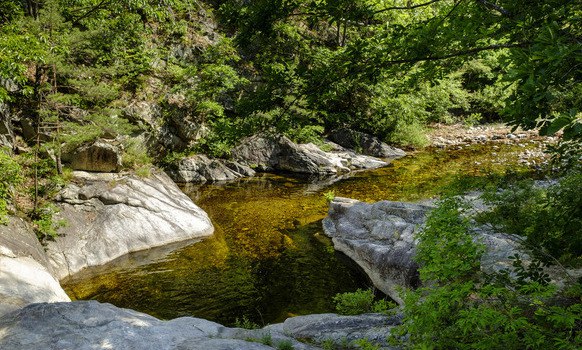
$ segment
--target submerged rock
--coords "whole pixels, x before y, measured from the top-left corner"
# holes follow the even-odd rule
[[[89,266],[101,265],[127,253],[146,249],[174,242],[208,236],[213,233],[213,226],[206,213],[192,202],[165,173],[155,171],[149,178],[142,178],[132,175],[74,172],[75,182],[64,188],[57,198],[60,211],[56,219],[65,219],[66,225],[59,230],[59,235],[54,242],[48,242],[47,254],[58,278],[62,278]]]
[[[6,225],[0,225],[0,316],[6,313],[20,308],[32,303],[45,302],[54,302],[71,301],[60,286],[57,280],[52,274],[52,269],[42,247],[37,238],[32,228],[20,218],[11,217]]]
[[[231,181],[240,178],[254,176],[256,172],[249,167],[234,161],[219,159],[211,159],[204,155],[195,155],[189,157],[183,158],[167,171],[168,175],[175,181],[179,183],[199,183],[210,182]]]
[[[344,147],[370,156],[382,158],[399,158],[405,156],[406,154],[403,150],[393,147],[392,147],[381,141],[377,138],[368,134],[344,128],[332,132],[328,137],[330,140]]]
[[[228,328],[216,323],[197,318],[185,317],[167,321],[161,321],[151,316],[134,311],[92,301],[82,301],[73,303],[35,304],[5,315],[0,320],[0,348],[15,350],[44,349],[51,350],[104,349],[169,350],[245,350],[278,349],[285,343],[297,350],[321,349],[316,344],[328,340],[340,344],[357,339],[367,339],[377,344],[386,345],[386,339],[394,325],[400,322],[399,318],[376,314],[353,316],[340,316],[332,314],[301,316],[289,319],[283,323],[255,330]],[[390,349],[384,345],[383,349]]]
[[[371,169],[386,166],[388,163],[377,158],[357,154],[333,144],[335,150],[330,152],[323,151],[314,144],[296,144],[286,137],[281,135],[255,135],[242,141],[240,145],[233,149],[232,154],[234,159],[259,171],[282,171],[306,174],[333,175],[341,174],[360,169]]]

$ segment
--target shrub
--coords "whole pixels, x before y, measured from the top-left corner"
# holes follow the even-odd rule
[[[57,229],[64,226],[67,223],[63,220],[54,221],[54,215],[58,213],[58,208],[51,204],[48,204],[35,210],[31,215],[32,221],[35,227],[35,231],[39,240],[42,242],[48,240],[54,240],[58,235]]]
[[[374,312],[375,313],[386,313],[394,304],[384,300],[375,301],[374,291],[371,289],[364,290],[358,289],[357,291],[337,294],[333,299],[338,313],[344,315],[355,315]]]
[[[582,297],[580,282],[575,287],[571,295],[556,293],[556,286],[550,284],[540,268],[540,263],[535,261],[528,267],[524,267],[518,256],[514,258],[514,271],[519,278],[512,278],[509,270],[487,275],[480,272],[480,257],[483,251],[481,245],[475,242],[468,229],[469,218],[464,217],[462,203],[453,199],[446,199],[429,216],[426,227],[418,236],[417,257],[420,274],[424,287],[405,293],[404,320],[402,325],[393,330],[391,340],[407,348],[456,349],[548,349],[552,348],[567,349],[579,349],[582,345]]]
[[[235,320],[235,327],[239,328],[248,329],[256,329],[260,328],[258,324],[252,321],[245,315],[240,319],[237,317]]]
[[[12,194],[13,188],[22,182],[23,179],[21,173],[22,170],[19,164],[9,155],[2,149],[0,149],[0,169],[3,169],[0,173],[0,224],[5,224],[7,220],[7,201],[11,198]]]
[[[493,205],[493,209],[481,215],[479,220],[493,225],[503,232],[525,236],[527,245],[538,258],[546,262],[551,262],[554,257],[558,259],[560,263],[570,266],[582,266],[582,197],[579,192],[582,187],[582,173],[573,173],[561,179],[558,183],[543,189],[530,181],[520,182],[514,186],[502,191],[489,192],[486,196],[488,203]]]
[[[277,349],[282,350],[293,350],[294,348],[293,343],[289,340],[282,340],[284,341],[280,341],[277,345]]]

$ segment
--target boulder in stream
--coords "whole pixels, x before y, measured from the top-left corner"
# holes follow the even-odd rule
[[[415,233],[422,229],[429,211],[435,207],[428,205],[402,202],[382,201],[370,204],[347,198],[336,197],[330,204],[328,215],[323,221],[324,233],[332,238],[335,249],[344,253],[357,263],[364,270],[376,287],[400,304],[403,304],[398,291],[401,287],[412,288],[419,286],[418,266],[413,259],[416,249]],[[510,235],[494,232],[486,227],[476,227],[472,229],[476,240],[484,244],[486,249],[481,259],[481,268],[488,272],[497,271],[511,267],[512,262],[509,257],[518,253],[525,262],[530,257],[521,248],[519,242]],[[481,205],[477,196],[466,196],[465,198],[473,203],[474,207]]]
[[[344,128],[342,128],[332,132],[328,137],[332,141],[344,147],[370,156],[382,158],[399,158],[405,156],[406,154],[403,150],[390,146],[379,139],[371,135],[365,133]]]
[[[323,151],[314,144],[295,144],[285,136],[261,134],[252,136],[243,140],[239,145],[232,150],[232,155],[234,159],[259,171],[281,171],[306,174],[331,175],[341,174],[360,169],[371,169],[386,166],[388,163],[377,158],[357,154],[351,151],[344,149],[338,145],[332,145],[333,151],[329,152]]]
[[[66,225],[59,230],[59,236],[53,241],[48,242],[47,253],[56,275],[59,279],[76,272],[86,267],[102,265],[127,253],[180,241],[202,238],[213,233],[213,226],[206,213],[191,201],[164,172],[154,171],[149,178],[141,178],[135,175],[103,173],[74,172],[74,182],[66,186],[60,193],[57,199],[60,212],[56,218],[66,220]]]
[[[255,175],[255,171],[249,167],[234,161],[219,159],[211,159],[204,155],[196,155],[183,158],[167,170],[168,175],[176,182],[181,183],[196,183],[213,182],[230,181],[245,177],[250,177]]]

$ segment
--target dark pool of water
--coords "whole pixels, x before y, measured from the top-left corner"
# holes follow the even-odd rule
[[[475,146],[455,151],[427,150],[394,162],[389,167],[355,174],[336,182],[329,181],[311,182],[306,179],[283,176],[268,175],[221,185],[188,186],[182,189],[208,213],[216,228],[215,236],[199,242],[171,246],[128,255],[102,267],[88,269],[62,282],[65,289],[73,299],[94,299],[133,309],[166,319],[184,316],[195,316],[230,325],[243,316],[259,324],[274,323],[294,315],[334,311],[332,299],[335,294],[371,286],[368,279],[348,258],[334,251],[330,241],[322,234],[321,221],[328,209],[323,193],[331,191],[337,195],[366,201],[397,200],[413,201],[434,196],[453,183],[462,185],[493,175],[503,174],[509,167],[513,171],[521,170],[516,165],[518,153],[524,150],[521,146],[499,145],[491,157],[491,146]]]

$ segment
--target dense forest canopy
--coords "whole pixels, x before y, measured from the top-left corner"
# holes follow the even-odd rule
[[[341,0],[243,1],[132,0],[117,1],[71,0],[13,1],[0,1],[1,24],[0,51],[0,100],[19,105],[34,116],[48,117],[58,115],[77,124],[105,125],[114,120],[118,127],[126,127],[124,109],[131,100],[150,99],[160,103],[166,116],[181,112],[193,123],[204,124],[210,131],[195,143],[200,150],[224,156],[235,141],[243,136],[273,127],[299,141],[313,141],[325,132],[338,127],[353,127],[403,145],[422,145],[422,126],[429,121],[494,120],[501,118],[515,126],[538,128],[547,135],[563,129],[565,139],[580,139],[581,73],[581,4],[576,1],[532,1],[525,4],[513,1],[448,0],[420,1]],[[88,112],[81,120],[71,120],[76,109]],[[152,76],[161,87],[152,89]]]
[[[33,222],[41,239],[57,236],[52,199],[66,181],[60,167],[60,155],[102,137],[124,145],[124,168],[138,170],[140,165],[167,165],[195,152],[225,158],[241,138],[263,132],[283,133],[294,141],[321,144],[326,133],[345,127],[372,134],[396,145],[418,147],[427,144],[423,127],[430,123],[505,121],[512,126],[538,130],[542,135],[561,133],[561,142],[553,148],[560,163],[576,170],[544,189],[530,184],[489,192],[493,210],[481,218],[508,233],[521,236],[535,259],[528,267],[515,257],[517,280],[508,274],[484,275],[479,267],[483,249],[469,234],[469,217],[462,215],[466,204],[447,199],[435,210],[419,240],[417,261],[424,287],[406,293],[403,326],[394,334],[413,348],[532,348],[580,349],[582,342],[581,280],[570,281],[570,289],[559,290],[543,273],[542,264],[554,264],[562,269],[581,267],[580,200],[582,145],[582,1],[551,0],[167,0],[0,0],[0,117],[18,121],[15,152],[0,150],[0,223],[6,221],[15,188],[25,188],[21,207]]]

